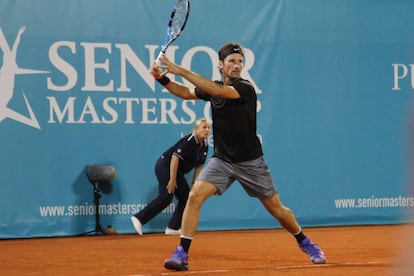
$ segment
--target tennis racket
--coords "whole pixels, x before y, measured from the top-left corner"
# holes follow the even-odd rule
[[[180,36],[184,29],[189,16],[190,8],[190,4],[189,0],[178,0],[171,14],[166,33],[165,40],[161,48],[161,51],[156,59],[156,63],[159,63],[159,60],[162,54],[164,54],[169,46]]]

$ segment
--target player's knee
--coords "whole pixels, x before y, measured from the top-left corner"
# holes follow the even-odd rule
[[[198,194],[192,191],[193,192],[190,192],[188,197],[187,204],[196,205],[198,205],[202,203],[201,198],[202,197]]]
[[[193,207],[199,208],[203,203],[206,200],[207,196],[201,193],[199,193],[195,191],[191,191],[190,193],[187,201],[187,205],[189,205]]]

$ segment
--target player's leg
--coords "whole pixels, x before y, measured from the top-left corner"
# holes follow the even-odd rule
[[[188,252],[193,238],[196,232],[198,226],[199,220],[199,215],[200,209],[204,201],[212,195],[218,191],[216,187],[210,183],[203,181],[197,180],[194,184],[190,192],[185,209],[184,210],[181,227],[182,229],[182,233],[180,239],[180,245],[176,248],[172,257],[164,261],[164,267],[171,270],[178,270],[176,271],[188,270]]]
[[[313,263],[325,263],[326,259],[323,253],[316,244],[313,244],[310,239],[306,237],[302,231],[300,226],[297,221],[293,212],[282,204],[277,191],[270,171],[263,158],[262,157],[246,162],[239,163],[234,166],[236,173],[237,179],[250,196],[259,198],[262,203],[272,216],[276,218],[283,227],[294,236],[300,248],[306,253],[307,253]]]
[[[232,165],[217,158],[213,157],[209,161],[207,165],[202,170],[190,191],[186,206],[184,210],[183,217],[181,225],[182,229],[182,233],[180,239],[180,244],[176,249],[172,257],[165,260],[164,265],[165,268],[173,270],[188,270],[188,253],[193,237],[195,234],[198,226],[200,209],[205,200],[214,194],[223,194],[232,183],[233,183],[234,179],[232,176]]]
[[[279,195],[276,193],[273,197],[264,199],[259,199],[272,216],[276,218],[283,227],[292,234],[298,233],[301,229],[292,211],[288,208],[284,206],[280,200]]]
[[[200,209],[205,200],[212,195],[216,193],[217,189],[213,184],[203,181],[196,181],[191,190],[188,198],[186,206],[184,210],[182,222],[182,235],[186,237],[192,237],[194,236],[198,226]]]
[[[316,264],[322,264],[326,263],[326,258],[322,250],[307,237],[304,234],[295,217],[294,213],[288,208],[283,205],[277,193],[273,197],[266,199],[259,199],[272,216],[276,218],[283,227],[295,237],[301,250],[305,252],[309,257],[312,262]]]

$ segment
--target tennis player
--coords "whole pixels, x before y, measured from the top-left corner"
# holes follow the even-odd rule
[[[176,208],[168,223],[168,225],[165,230],[165,235],[175,235],[180,234],[181,222],[184,209],[186,204],[190,189],[185,176],[189,172],[194,169],[193,179],[192,184],[199,174],[206,159],[208,151],[208,147],[206,140],[210,133],[210,123],[206,118],[201,118],[195,122],[192,132],[179,139],[176,143],[163,153],[156,163],[155,170],[159,185],[158,196],[149,203],[146,207],[136,214],[131,217],[131,221],[138,235],[143,235],[142,226],[148,222],[156,216],[170,204],[175,196],[178,200]]]
[[[184,211],[182,223],[182,233],[180,239],[180,244],[175,250],[172,257],[164,261],[165,268],[179,271],[188,270],[188,255],[191,243],[198,227],[200,208],[204,201],[214,194],[219,195],[223,194],[235,180],[239,182],[249,196],[258,198],[271,215],[294,237],[300,247],[309,257],[314,264],[322,264],[326,262],[326,258],[322,250],[305,235],[291,210],[283,205],[280,199],[270,172],[264,160],[261,144],[256,134],[257,106],[257,97],[253,85],[247,80],[241,78],[244,61],[244,52],[242,46],[238,43],[230,42],[223,45],[219,50],[219,57],[218,66],[222,77],[222,81],[213,81],[174,63],[164,55],[160,59],[162,65],[154,63],[149,70],[154,78],[174,95],[186,100],[194,100],[199,99],[211,102],[213,124],[214,151],[213,155],[198,177],[190,192],[186,207]],[[180,76],[194,85],[194,89],[183,84],[169,79],[166,75],[168,73]]]

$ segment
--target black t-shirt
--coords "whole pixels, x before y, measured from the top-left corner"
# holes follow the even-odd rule
[[[262,151],[262,147],[256,133],[256,120],[257,98],[254,87],[249,81],[240,78],[234,81],[232,85],[238,92],[242,96],[238,99],[228,99],[211,96],[196,87],[195,92],[198,98],[211,102],[212,116],[213,120],[214,156],[229,162],[237,162],[253,160],[263,155]],[[217,83],[222,84],[222,82],[216,81]]]
[[[170,164],[172,155],[176,155],[180,160],[178,170],[178,172],[183,174],[187,173],[197,166],[204,164],[207,156],[208,148],[207,144],[203,141],[199,141],[197,136],[193,133],[189,133],[176,142],[176,143],[163,153],[161,157],[166,166]]]

